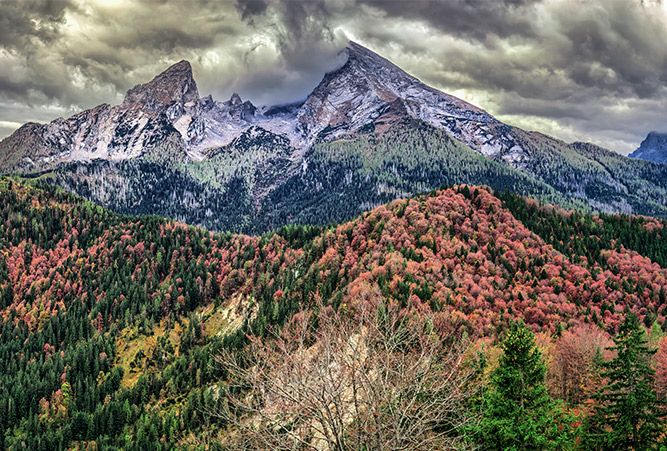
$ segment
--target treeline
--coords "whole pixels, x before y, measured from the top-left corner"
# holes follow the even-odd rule
[[[254,209],[247,182],[240,176],[229,177],[222,183],[215,183],[203,175],[180,164],[137,159],[118,162],[99,160],[81,163],[68,163],[57,168],[46,180],[121,214],[142,215],[155,214],[212,230],[251,233],[264,231],[253,226]]]

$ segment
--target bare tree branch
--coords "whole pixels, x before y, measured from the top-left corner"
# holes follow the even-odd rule
[[[225,351],[215,359],[230,377],[224,382],[224,407],[210,413],[231,425],[230,438],[224,445],[230,449],[321,450],[376,449],[408,450],[465,449],[464,426],[474,419],[466,413],[465,402],[471,395],[468,381],[473,371],[462,362],[468,344],[432,332],[430,313],[407,313],[394,305],[361,309],[353,315],[346,316],[320,304],[316,312],[298,314],[279,332],[273,330],[269,338],[252,337],[247,356]]]

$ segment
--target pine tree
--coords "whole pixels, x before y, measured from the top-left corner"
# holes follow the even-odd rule
[[[481,450],[549,450],[568,449],[571,444],[571,436],[569,426],[563,424],[566,418],[559,407],[549,396],[544,384],[546,369],[541,353],[536,345],[534,334],[521,322],[513,322],[501,346],[504,352],[500,359],[498,368],[492,374],[489,393],[478,431],[478,441]]]
[[[608,379],[607,383],[594,397],[598,404],[587,422],[585,441],[588,448],[598,450],[615,450],[620,449],[645,450],[656,449],[658,439],[663,433],[664,429],[661,425],[661,421],[666,416],[662,406],[657,399],[654,384],[655,372],[650,363],[651,357],[658,350],[649,348],[646,333],[640,324],[636,313],[629,312],[620,327],[617,336],[613,339],[615,346],[608,348],[617,352],[617,356],[612,360],[602,363],[602,377]]]

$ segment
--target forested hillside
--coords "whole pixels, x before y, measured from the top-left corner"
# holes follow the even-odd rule
[[[280,396],[248,406],[245,394],[268,386],[259,374],[276,375],[291,381],[283,371],[293,359],[317,366],[317,355],[349,356],[349,337],[358,337],[364,356],[373,356],[377,376],[396,363],[395,356],[433,356],[433,373],[415,372],[409,379],[436,390],[432,376],[454,367],[461,395],[447,391],[456,406],[456,423],[437,402],[427,410],[444,416],[428,419],[414,413],[415,425],[431,425],[413,433],[435,446],[465,447],[476,435],[465,428],[495,427],[479,420],[479,400],[486,385],[497,394],[495,370],[507,363],[508,338],[517,334],[530,342],[533,332],[546,359],[544,381],[551,396],[590,413],[591,388],[602,387],[604,377],[595,376],[592,354],[573,359],[579,349],[600,350],[598,358],[611,359],[615,353],[603,351],[612,336],[631,327],[629,311],[637,314],[639,323],[649,327],[652,346],[661,342],[667,285],[665,221],[643,217],[591,215],[561,210],[516,195],[463,185],[383,205],[347,223],[325,227],[288,226],[262,236],[219,234],[156,217],[120,216],[49,185],[0,179],[0,429],[5,449],[237,449],[241,447],[285,446],[284,440],[304,431],[303,447],[320,439],[328,449],[350,449],[367,440],[370,431],[395,448],[420,449],[418,444],[407,446],[393,433],[362,417],[363,411],[385,415],[393,393],[376,393],[359,415],[336,422],[331,442],[322,431],[308,429],[294,417],[282,417],[278,433],[292,423],[292,432],[266,436],[263,444],[244,432],[252,418],[276,418],[266,410],[280,409]],[[667,370],[659,353],[651,363],[658,369],[657,381],[667,387]],[[519,332],[514,319],[523,319],[530,332]],[[343,386],[336,399],[346,406],[347,386]],[[387,373],[387,386],[406,384]],[[267,369],[249,379],[248,368]],[[455,359],[457,365],[442,365],[444,357]],[[385,352],[366,352],[384,343]],[[403,398],[426,403],[423,395]],[[573,371],[572,361],[585,365]],[[358,441],[339,440],[348,435]]]
[[[322,225],[350,220],[368,210],[399,197],[410,196],[452,183],[482,184],[527,195],[560,205],[585,208],[586,201],[563,196],[551,187],[503,164],[489,160],[451,138],[446,133],[420,121],[409,120],[382,135],[366,130],[337,141],[319,143],[305,153],[305,164],[298,168],[287,159],[290,151],[275,135],[264,133],[217,150],[211,160],[196,162],[184,160],[184,156],[162,148],[145,158],[116,162],[101,160],[63,165],[41,177],[117,212],[128,214],[147,214],[158,212],[164,216],[213,230],[260,234],[288,224],[315,224]]]
[[[569,209],[636,212],[659,217],[666,216],[667,172],[663,166],[623,157],[592,145],[576,144],[570,145],[535,134],[522,135],[535,150],[533,157],[517,170],[502,159],[489,159],[452,138],[445,132],[418,120],[404,119],[385,131],[379,123],[336,140],[318,142],[304,153],[302,164],[289,157],[295,150],[279,137],[265,131],[246,134],[230,145],[217,149],[208,161],[188,161],[184,154],[163,146],[145,157],[117,162],[102,160],[67,163],[38,176],[114,211],[126,214],[158,214],[211,230],[259,234],[290,224],[313,224],[324,225],[350,220],[370,209],[400,197],[408,197],[449,184],[486,185],[503,192],[507,190]]]

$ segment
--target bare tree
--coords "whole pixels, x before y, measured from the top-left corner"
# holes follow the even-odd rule
[[[388,309],[382,303],[378,308],[367,305],[353,315],[342,314],[320,305],[317,313],[299,313],[279,332],[267,339],[252,337],[249,353],[242,360],[237,354],[225,352],[216,359],[229,376],[220,395],[227,397],[224,407],[212,413],[231,424],[229,438],[225,444],[229,449],[281,449],[346,450],[350,449],[441,450],[465,448],[464,426],[474,419],[466,413],[465,403],[471,394],[468,381],[473,371],[462,362],[468,345],[450,337],[443,337],[433,331],[434,313],[406,313],[393,304]]]

